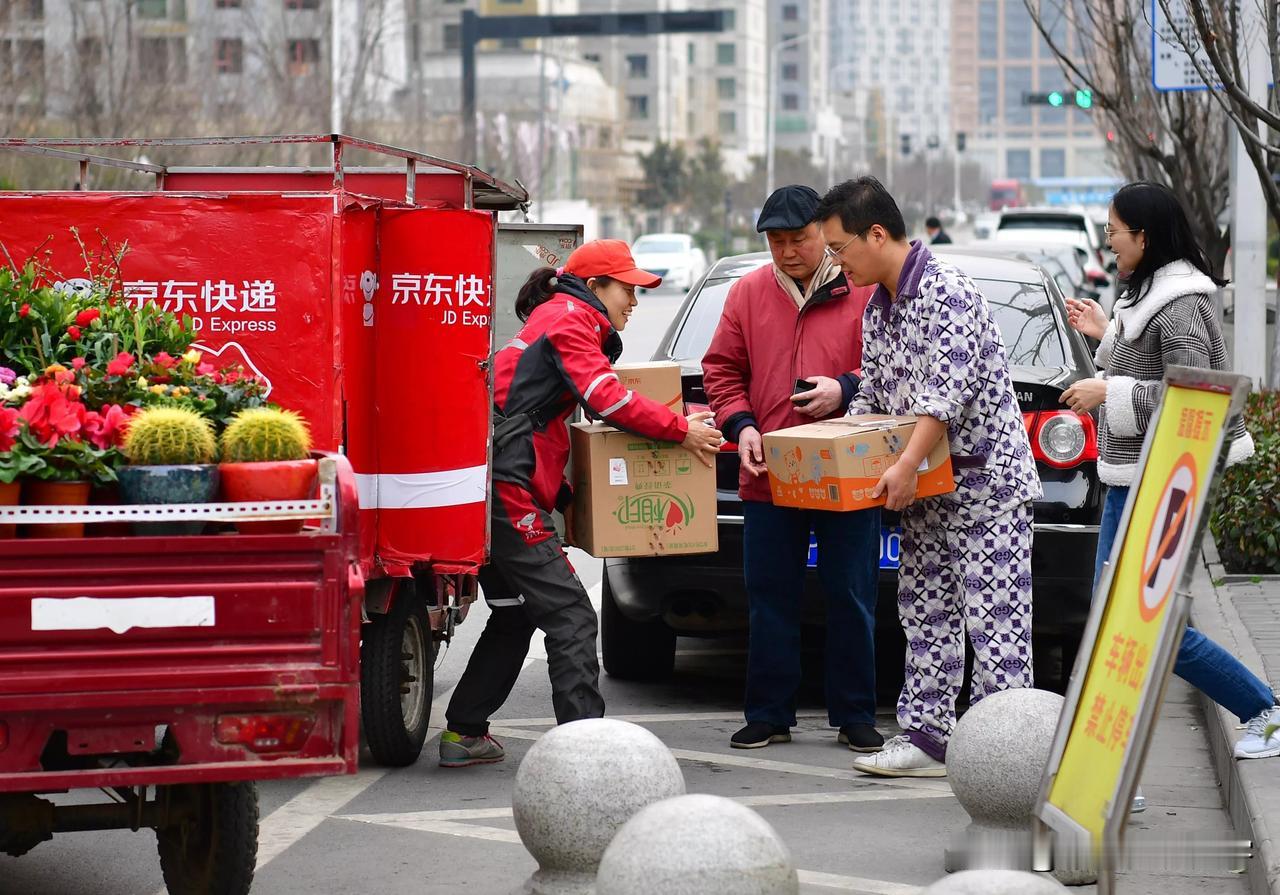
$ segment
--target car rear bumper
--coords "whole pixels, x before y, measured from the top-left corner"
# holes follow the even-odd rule
[[[720,548],[716,554],[605,560],[605,571],[615,603],[624,615],[638,622],[660,618],[679,634],[690,636],[714,636],[747,629],[747,601],[743,578],[742,516],[719,515]],[[1037,636],[1075,635],[1083,630],[1092,594],[1092,578],[1098,531],[1097,525],[1036,523],[1033,551],[1034,625]],[[798,608],[805,623],[821,624],[824,617],[824,599],[815,569],[808,569]],[[881,570],[877,615],[879,624],[896,620],[897,575],[892,570]]]

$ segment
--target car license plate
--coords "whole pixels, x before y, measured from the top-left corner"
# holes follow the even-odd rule
[[[882,527],[880,538],[879,565],[880,569],[898,569],[900,561],[901,528],[896,526]],[[814,569],[817,564],[817,545],[816,538],[811,534],[807,566]]]

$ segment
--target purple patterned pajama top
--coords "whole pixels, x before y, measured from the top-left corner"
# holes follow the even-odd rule
[[[897,299],[892,301],[885,287],[878,287],[864,312],[862,381],[849,413],[880,413],[934,417],[947,424],[957,491],[930,499],[974,522],[1043,496],[1041,486],[1010,374],[1002,335],[983,295],[969,278],[953,266],[938,260],[920,241],[914,241],[899,278]]]

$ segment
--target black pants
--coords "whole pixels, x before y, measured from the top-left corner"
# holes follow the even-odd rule
[[[491,560],[478,577],[492,612],[445,712],[450,730],[468,737],[487,733],[489,717],[503,705],[517,681],[535,628],[543,630],[557,723],[604,716],[605,705],[599,690],[599,668],[597,660],[597,618],[585,589],[570,566],[557,536],[529,544],[530,528],[523,506],[507,506],[498,493],[493,496]],[[536,507],[530,511],[538,513],[536,528],[549,532],[554,531],[548,514]],[[518,529],[512,519],[527,523]]]

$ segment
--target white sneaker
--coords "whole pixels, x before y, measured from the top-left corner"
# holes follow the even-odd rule
[[[859,757],[853,761],[853,768],[864,773],[889,777],[946,777],[946,768],[944,764],[935,760],[918,747],[911,743],[907,736],[901,735],[888,739],[879,753]]]
[[[1273,725],[1280,726],[1280,706],[1275,706],[1257,715],[1246,723],[1246,735],[1234,746],[1234,756],[1238,759],[1266,758],[1280,756],[1280,730],[1273,730],[1269,737],[1265,735],[1267,727]]]

